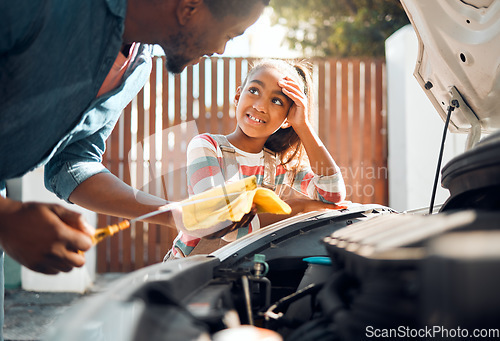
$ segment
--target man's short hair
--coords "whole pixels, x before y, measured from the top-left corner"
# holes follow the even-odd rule
[[[232,15],[238,17],[242,17],[248,14],[254,7],[257,3],[262,2],[265,6],[269,5],[270,0],[204,0],[205,3],[214,17],[220,19],[221,19],[229,15]]]

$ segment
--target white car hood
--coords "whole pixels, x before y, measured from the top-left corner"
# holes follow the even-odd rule
[[[452,113],[449,130],[453,132],[468,132],[472,134],[490,133],[500,128],[500,0],[401,0],[407,14],[417,34],[419,42],[419,51],[414,74],[443,120],[446,118],[447,109],[452,99],[457,99],[461,105]]]

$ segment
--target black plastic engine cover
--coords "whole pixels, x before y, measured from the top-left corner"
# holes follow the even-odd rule
[[[477,146],[451,160],[443,167],[442,174],[442,186],[450,191],[450,197],[443,206],[441,211],[450,210],[461,208],[471,208],[500,210],[500,131],[487,137],[477,144]]]

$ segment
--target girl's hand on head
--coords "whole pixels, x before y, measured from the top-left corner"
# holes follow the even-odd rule
[[[282,92],[293,101],[293,103],[288,113],[287,120],[292,127],[298,127],[304,124],[308,124],[307,111],[307,98],[301,88],[299,84],[290,78],[286,77],[277,83],[282,88]]]

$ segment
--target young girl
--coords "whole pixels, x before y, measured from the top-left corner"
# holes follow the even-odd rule
[[[251,69],[243,83],[237,90],[235,97],[237,127],[233,133],[226,136],[206,134],[197,135],[189,144],[187,154],[188,191],[190,195],[200,193],[216,186],[256,174],[258,184],[275,190],[292,208],[292,215],[304,212],[335,207],[331,205],[345,199],[345,186],[339,168],[314,131],[310,121],[312,98],[311,78],[307,67],[300,63],[292,63],[282,60],[266,60],[260,62]],[[276,221],[284,219],[283,215],[260,214],[252,219],[249,225],[240,227],[221,238],[229,242]],[[175,241],[170,255],[177,258],[188,256],[199,243],[200,239],[180,232]],[[289,196],[295,189],[297,194]]]

